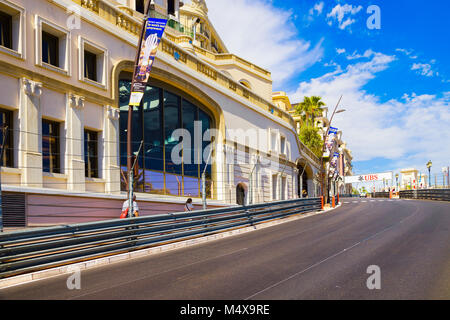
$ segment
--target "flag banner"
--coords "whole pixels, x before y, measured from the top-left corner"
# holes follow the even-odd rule
[[[344,177],[345,183],[356,183],[371,182],[382,181],[383,179],[388,180],[393,180],[393,174],[392,172],[388,172],[386,173],[382,173],[370,174],[354,176],[348,176]]]
[[[331,162],[332,163],[330,163],[333,168],[336,168],[337,166],[337,161],[339,157],[339,153],[335,152],[333,155]]]
[[[150,76],[151,69],[155,59],[156,53],[167,23],[167,19],[148,18],[145,27],[144,38],[143,36],[141,48],[139,48],[139,56],[138,63],[135,68],[132,89],[131,87],[130,105],[135,106],[139,106],[145,91],[146,86]]]
[[[335,140],[336,135],[338,131],[338,128],[330,127],[328,135],[327,135],[325,144],[328,151],[330,152],[332,151]]]

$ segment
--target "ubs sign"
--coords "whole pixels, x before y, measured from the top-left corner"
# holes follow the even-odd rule
[[[344,177],[345,184],[346,183],[355,183],[374,182],[386,180],[393,180],[393,174],[392,172],[388,172],[386,173],[368,174],[364,175],[352,176],[348,176]]]

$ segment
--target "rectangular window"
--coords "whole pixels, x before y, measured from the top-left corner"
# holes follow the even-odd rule
[[[270,138],[271,142],[270,141],[271,145],[271,151],[276,151],[277,145],[277,136],[276,132],[271,132]]]
[[[282,154],[286,154],[286,138],[282,136],[281,135],[280,142],[280,153]]]
[[[61,173],[60,164],[59,123],[51,121],[46,120],[42,120],[42,146],[43,168],[43,172],[56,173]]]
[[[272,175],[272,200],[277,200],[278,198],[278,175],[276,174],[274,175]]]
[[[94,131],[86,130],[84,132],[84,147],[85,153],[84,151],[85,169],[85,176],[89,178],[99,178],[98,163],[98,133]]]
[[[287,200],[287,179],[286,177],[282,177],[281,182],[281,200]]]
[[[107,72],[108,68],[108,50],[80,36],[79,39],[79,81],[85,81],[91,85],[94,85],[106,89],[108,80]]]
[[[97,55],[88,51],[84,51],[84,77],[93,81],[97,81]]]
[[[59,62],[59,41],[58,37],[44,31],[42,33],[42,62],[58,67],[60,67]]]
[[[175,0],[168,0],[168,14],[171,15],[175,15]]]
[[[12,49],[13,49],[12,44],[12,16],[8,14],[1,11],[0,12],[0,45],[7,48]]]
[[[8,167],[13,167],[13,152],[12,143],[13,139],[12,116],[12,111],[0,109],[0,143],[2,147],[3,153],[3,157],[1,159],[1,166]]]
[[[144,0],[136,0],[135,3],[135,10],[143,14],[145,14],[144,11],[145,10],[144,5]]]

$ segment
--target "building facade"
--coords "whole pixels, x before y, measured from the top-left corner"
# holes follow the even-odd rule
[[[16,219],[18,224],[39,225],[92,221],[118,217],[126,194],[126,144],[129,89],[143,16],[143,1],[120,0],[0,0],[1,37],[0,48],[0,109],[5,149],[1,170],[2,188],[8,205],[4,212],[6,219]],[[298,140],[295,121],[287,111],[272,102],[272,82],[270,72],[229,52],[207,17],[208,10],[205,1],[192,1],[192,5],[183,5],[181,1],[155,0],[155,15],[169,20],[159,48],[142,104],[133,110],[133,151],[139,151],[135,175],[137,196],[142,215],[182,211],[186,198],[192,197],[198,209],[201,204],[201,176],[205,172],[209,207],[265,202],[298,197],[306,184],[308,197],[316,196],[318,192],[314,176],[320,168],[317,158]],[[174,134],[178,128],[190,133],[191,142]],[[181,163],[174,161],[173,154],[182,154]],[[307,172],[305,180],[300,175]]]

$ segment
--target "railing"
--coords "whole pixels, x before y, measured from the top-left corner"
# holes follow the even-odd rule
[[[400,198],[405,199],[420,199],[431,200],[446,201],[450,201],[450,189],[421,189],[417,190],[409,190],[401,191],[399,192],[400,196]]]
[[[0,234],[0,279],[15,275],[83,261],[183,240],[204,236],[223,231],[248,226],[252,226],[270,220],[321,209],[321,198],[311,198],[309,199],[298,199],[246,206],[233,207],[183,213],[166,214],[127,219],[118,219],[98,222],[70,225]]]
[[[388,192],[377,192],[373,193],[370,194],[372,194],[372,198],[388,198],[390,197],[390,193]]]

